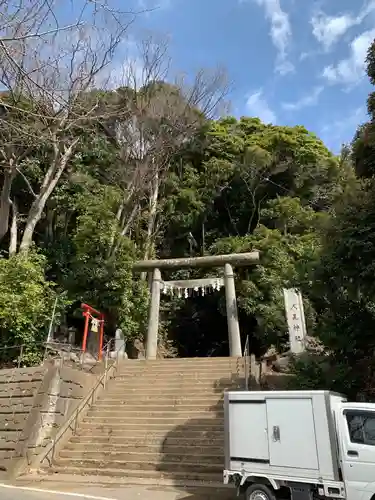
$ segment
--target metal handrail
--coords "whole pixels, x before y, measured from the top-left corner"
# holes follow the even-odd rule
[[[50,466],[55,456],[56,443],[58,443],[68,430],[72,430],[73,436],[77,432],[78,418],[82,411],[88,406],[93,406],[95,394],[99,386],[101,385],[105,388],[108,378],[108,374],[111,369],[117,370],[119,358],[119,353],[126,345],[125,339],[115,352],[115,362],[108,366],[108,360],[110,349],[110,343],[116,339],[112,339],[107,343],[107,347],[105,359],[105,372],[98,377],[97,381],[88,394],[80,403],[57,434],[41,453],[36,460],[37,463],[41,463],[44,459],[48,459]],[[49,460],[48,457],[52,450],[52,455]]]

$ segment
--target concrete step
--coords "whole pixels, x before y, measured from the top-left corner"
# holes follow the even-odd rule
[[[174,425],[168,428],[157,426],[145,428],[144,426],[96,426],[88,425],[83,427],[79,427],[76,433],[76,437],[86,436],[91,437],[98,435],[105,437],[109,440],[112,439],[117,441],[121,439],[127,439],[132,437],[140,439],[179,439],[183,440],[188,439],[213,439],[223,439],[223,428],[211,428],[195,426],[183,426],[177,429]]]
[[[136,383],[133,382],[128,384],[124,383],[112,383],[108,385],[108,392],[113,393],[119,392],[120,393],[132,393],[136,392],[147,393],[155,393],[157,390],[171,393],[176,392],[184,394],[195,394],[203,392],[206,393],[214,393],[212,394],[222,393],[229,390],[236,390],[240,384],[227,384],[224,386],[219,386],[214,383],[204,384],[206,383],[200,384],[198,382],[188,383],[174,383],[152,384],[152,382],[146,384],[140,381]]]
[[[220,391],[211,389],[209,390],[194,387],[186,388],[181,387],[172,389],[167,387],[164,389],[158,389],[157,387],[154,393],[150,387],[146,390],[140,389],[123,389],[109,390],[99,401],[106,399],[120,399],[132,401],[136,398],[142,399],[142,402],[152,399],[162,402],[175,401],[175,400],[183,402],[188,400],[200,402],[205,401],[224,400],[224,395],[226,391],[220,390]],[[230,392],[237,392],[234,390],[230,390]]]
[[[227,377],[232,374],[240,376],[243,376],[244,370],[244,364],[228,364],[212,363],[198,364],[172,363],[174,364],[154,365],[142,365],[136,366],[118,365],[116,372],[116,374],[133,374],[138,373],[148,374],[155,373],[174,374],[174,375],[183,373],[187,374],[196,372],[199,373],[213,373]]]
[[[207,384],[198,382],[193,384],[181,383],[166,383],[160,384],[153,384],[133,383],[128,386],[124,384],[114,384],[108,387],[108,394],[132,394],[136,393],[145,394],[166,394],[164,393],[173,394],[191,395],[210,394],[221,395],[228,391],[235,391],[243,389],[240,385],[228,385],[224,387],[218,387],[214,384]]]
[[[116,397],[132,398],[130,396],[136,396],[140,398],[145,398],[150,397],[159,398],[163,397],[185,399],[207,398],[208,397],[220,399],[224,397],[224,391],[216,391],[213,389],[196,389],[192,387],[176,389],[167,387],[158,393],[152,392],[152,388],[150,387],[146,389],[137,389],[129,388],[109,390],[105,396],[106,399]]]
[[[213,412],[208,412],[203,415],[198,415],[197,418],[191,419],[189,412],[182,415],[178,412],[172,412],[171,416],[166,416],[161,413],[161,414],[153,416],[143,414],[138,417],[135,422],[125,416],[111,416],[99,417],[94,414],[91,416],[86,415],[83,419],[83,423],[90,422],[105,425],[112,425],[131,424],[136,423],[137,425],[141,425],[154,424],[152,425],[167,424],[165,425],[184,423],[188,421],[196,422],[202,422],[202,424],[213,425],[221,424],[225,421],[223,415],[217,415]]]
[[[190,400],[200,402],[210,400],[210,401],[223,399],[225,391],[208,393],[203,393],[194,391],[183,393],[181,391],[169,392],[157,392],[153,393],[150,391],[143,393],[139,393],[125,390],[113,392],[108,389],[98,401],[104,401],[109,399],[113,400],[114,399],[125,400],[125,399],[142,401],[142,403],[151,399],[157,401],[168,401],[172,400],[183,401]]]
[[[167,358],[152,360],[134,360],[128,359],[121,362],[120,363],[121,366],[153,366],[183,364],[183,365],[198,364],[205,364],[209,363],[218,364],[231,364],[244,361],[244,358],[240,357],[195,357],[183,358],[177,357],[175,358]]]
[[[76,433],[60,453],[53,466],[54,477],[60,474],[94,475],[98,477],[127,479],[137,485],[142,479],[155,482],[169,480],[173,483],[191,481],[222,484],[224,439],[223,408],[223,395],[226,390],[243,390],[242,371],[242,360],[223,358],[189,360],[125,361],[121,363],[115,377],[110,380],[105,392],[85,416]]]
[[[80,427],[131,427],[137,428],[142,427],[149,429],[160,427],[161,428],[171,428],[182,425],[187,426],[206,426],[207,428],[218,427],[222,427],[224,423],[224,419],[215,415],[209,416],[202,418],[191,419],[190,416],[182,417],[177,414],[175,416],[167,417],[141,417],[137,418],[136,422],[128,418],[116,417],[107,417],[103,418],[91,417],[85,417]]]
[[[198,363],[193,364],[179,363],[172,363],[170,364],[166,363],[164,364],[155,365],[143,364],[145,365],[125,364],[121,364],[117,365],[116,373],[126,374],[129,373],[144,373],[161,372],[178,374],[195,372],[206,373],[210,372],[227,375],[231,373],[240,375],[242,376],[241,370],[243,371],[245,365],[240,363]]]
[[[68,459],[72,461],[79,461],[94,460],[100,463],[117,463],[115,464],[140,463],[149,464],[149,467],[158,469],[159,464],[168,463],[173,463],[180,465],[187,463],[191,464],[197,461],[202,465],[206,466],[213,465],[218,465],[223,467],[224,459],[222,450],[217,454],[208,454],[208,449],[205,454],[200,453],[199,455],[191,453],[187,450],[183,450],[173,449],[166,452],[157,451],[151,452],[141,452],[137,450],[132,452],[108,451],[100,451],[64,450],[59,453],[59,459]]]
[[[139,370],[117,371],[114,375],[113,379],[121,379],[126,380],[139,378],[149,380],[154,379],[164,379],[172,376],[177,378],[179,380],[194,380],[199,377],[203,379],[224,381],[229,380],[229,381],[233,378],[243,379],[244,375],[243,371],[233,370],[235,371],[229,370],[216,369],[213,367],[206,370],[184,370],[183,368],[180,370],[159,370],[155,369],[149,370]]]
[[[79,467],[69,465],[59,466],[55,465],[50,469],[44,469],[49,473],[54,475],[52,477],[57,479],[61,475],[62,477],[75,476],[88,476],[103,477],[103,482],[106,478],[110,478],[107,484],[111,484],[114,478],[127,478],[135,480],[132,484],[142,484],[142,480],[152,480],[153,483],[159,480],[171,479],[173,485],[177,485],[179,480],[183,486],[188,481],[196,481],[206,485],[212,484],[216,486],[222,485],[223,481],[222,471],[218,473],[192,472],[181,472],[177,471],[172,474],[167,475],[160,471],[148,471],[125,469],[98,469],[94,467],[86,467],[83,469]]]
[[[209,384],[209,383],[214,384],[218,387],[225,387],[235,383],[245,386],[244,377],[232,373],[220,374],[216,374],[210,371],[206,373],[195,372],[190,375],[186,372],[182,372],[181,375],[177,375],[173,372],[164,374],[152,372],[145,374],[137,374],[133,373],[124,375],[125,374],[118,374],[110,379],[112,383],[116,382],[128,385],[141,382],[141,381],[146,384],[150,383],[153,384],[155,383],[162,384],[167,382],[172,383],[188,383],[193,384],[199,382]]]
[[[115,410],[111,409],[101,410],[95,409],[89,410],[85,419],[85,420],[98,419],[102,420],[108,419],[108,423],[112,421],[111,419],[131,420],[135,419],[140,420],[149,419],[162,417],[163,419],[176,418],[176,417],[187,420],[187,419],[204,418],[211,418],[215,417],[223,420],[224,414],[223,410],[213,412],[208,410],[204,411],[194,409],[185,411],[172,407],[168,410],[164,409],[160,410],[155,409],[141,410],[133,411],[135,410],[126,407]]]
[[[159,377],[154,375],[153,377],[145,377],[141,375],[130,375],[114,377],[111,381],[111,387],[115,387],[119,386],[124,387],[132,386],[136,385],[137,387],[141,385],[146,386],[151,385],[154,387],[164,387],[167,385],[174,387],[187,386],[185,385],[196,386],[208,386],[223,390],[230,387],[244,386],[243,381],[237,378],[226,379],[221,382],[221,379],[211,375],[210,377],[208,374],[204,378],[200,373],[195,377],[188,378],[176,376],[172,379],[171,377]]]
[[[221,367],[221,368],[243,366],[245,362],[243,358],[234,358],[230,360],[223,358],[216,358],[192,359],[188,360],[185,358],[174,358],[176,359],[162,360],[126,360],[118,364],[118,369],[141,369],[162,368],[179,367],[183,366],[188,368],[195,367],[202,369],[208,366],[212,366]]]
[[[115,404],[113,401],[109,403],[101,401],[93,406],[89,411],[102,412],[102,411],[109,412],[146,412],[176,411],[198,413],[202,412],[203,413],[210,410],[212,411],[213,403],[211,402],[203,401],[198,403],[196,402],[190,403],[189,401],[173,404],[173,402],[167,401],[161,403],[150,400],[138,405],[138,401],[127,402],[119,401]],[[220,406],[215,404],[215,412],[223,411],[223,404]]]
[[[96,459],[84,459],[58,458],[55,461],[55,465],[59,467],[78,467],[83,469],[86,468],[97,468],[98,470],[113,469],[121,469],[151,471],[158,471],[173,474],[177,471],[189,473],[190,472],[218,473],[222,472],[224,467],[222,463],[218,463],[200,462],[199,460],[195,460],[192,462],[164,461],[161,463],[156,463],[152,461],[148,461],[144,458],[139,461],[120,460],[104,459],[100,460]]]
[[[151,396],[160,398],[161,394],[165,397],[177,397],[181,399],[193,399],[210,397],[223,398],[226,391],[220,391],[210,388],[188,387],[172,388],[167,386],[159,391],[158,388],[154,389],[157,392],[152,392],[153,388],[125,388],[111,389],[107,392],[106,397],[112,397],[117,396],[130,397],[134,395],[141,397]],[[232,392],[233,392],[233,389],[228,389]]]
[[[135,436],[133,432],[126,435],[112,434],[98,434],[94,433],[78,434],[71,437],[69,442],[66,446],[67,449],[71,447],[78,446],[86,447],[90,446],[107,447],[110,449],[120,447],[131,447],[135,448],[152,446],[160,448],[164,446],[191,447],[199,446],[203,448],[207,447],[218,448],[223,448],[224,444],[224,438],[222,432],[201,433],[198,437],[196,432],[191,436],[188,432],[185,436],[182,432],[176,436],[170,437],[164,433],[158,433]]]
[[[158,454],[162,453],[173,454],[181,454],[182,447],[179,440],[164,440],[155,443],[151,441],[147,442],[125,442],[122,444],[117,442],[109,443],[108,440],[105,442],[90,441],[84,442],[77,441],[68,443],[60,453],[61,458],[68,451],[76,453],[84,453],[88,452],[97,453],[149,453]],[[183,454],[191,456],[211,455],[223,457],[223,443],[220,445],[213,445],[208,442],[204,444],[195,440],[189,440],[191,441],[183,446]]]
[[[150,395],[139,397],[135,394],[126,396],[117,394],[113,395],[107,394],[103,399],[99,399],[96,404],[105,405],[117,405],[121,406],[132,405],[147,405],[156,406],[160,404],[180,405],[191,405],[199,407],[203,405],[208,405],[208,407],[213,408],[219,406],[221,409],[223,406],[223,395],[206,395],[202,397],[187,396],[183,397],[174,395],[165,395],[161,396],[155,395]]]
[[[200,376],[205,379],[229,380],[233,377],[238,378],[243,378],[244,374],[241,370],[223,369],[212,367],[204,370],[200,369],[189,369],[185,370],[182,366],[181,370],[175,368],[166,370],[166,369],[131,370],[114,372],[113,378],[131,379],[132,378],[142,378],[151,379],[155,373],[157,378],[166,378],[170,377],[174,379],[194,379]]]
[[[141,474],[133,478],[130,470],[128,476],[114,476],[83,474],[64,474],[64,472],[49,473],[43,469],[42,474],[33,473],[17,478],[17,482],[19,486],[26,485],[30,485],[30,481],[40,481],[42,476],[46,488],[48,482],[55,489],[57,485],[69,484],[73,489],[73,485],[80,487],[84,487],[88,485],[98,487],[123,488],[132,485],[137,485],[144,488],[150,486],[152,490],[159,487],[167,490],[171,489],[177,493],[176,489],[182,489],[183,496],[190,493],[193,495],[190,500],[203,498],[207,499],[234,500],[235,490],[233,485],[224,485],[222,475],[219,476],[213,475],[216,481],[188,480],[184,480],[160,476],[155,478],[142,476]]]
[[[49,472],[54,473],[50,477],[71,475],[103,477],[111,485],[115,480],[130,481],[126,484],[141,484],[144,480],[152,484],[167,481],[174,485],[179,481],[183,484],[190,481],[208,485],[212,483],[221,486],[224,463],[224,452],[223,396],[226,390],[243,390],[243,358],[191,358],[185,359],[151,360],[122,360],[114,377],[109,382],[102,396],[83,418],[75,434],[60,452]]]
[[[199,378],[203,380],[212,380],[221,381],[221,383],[230,382],[233,378],[242,380],[244,378],[244,374],[243,370],[238,371],[226,370],[228,371],[209,369],[204,371],[200,370],[189,370],[181,369],[180,371],[172,370],[164,370],[126,371],[118,371],[113,375],[112,379],[129,380],[139,379],[152,380],[166,379],[175,380],[173,379],[182,380],[182,379],[189,380],[195,380]]]
[[[195,370],[190,372],[182,370],[183,371],[176,373],[173,369],[169,372],[150,371],[148,372],[134,372],[134,371],[125,373],[117,372],[111,378],[111,380],[119,380],[128,382],[138,380],[144,380],[150,382],[155,382],[159,380],[168,380],[172,381],[175,380],[180,381],[185,380],[189,381],[204,380],[210,381],[211,380],[221,384],[229,383],[233,380],[243,380],[244,376],[243,374],[229,371],[227,372],[218,372],[211,370],[207,370],[207,372],[197,371]]]

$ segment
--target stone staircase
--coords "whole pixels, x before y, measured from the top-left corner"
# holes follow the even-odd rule
[[[243,358],[178,358],[152,361],[128,360],[120,364],[115,377],[109,383],[104,394],[89,411],[79,426],[76,433],[59,453],[48,472],[58,474],[88,475],[124,479],[134,483],[167,481],[171,484],[192,482],[221,483],[224,465],[223,394],[225,390],[243,388]]]

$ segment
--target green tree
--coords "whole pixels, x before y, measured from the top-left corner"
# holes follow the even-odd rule
[[[322,237],[330,218],[338,216],[336,201],[344,199],[345,190],[353,189],[353,153],[336,156],[330,153],[319,138],[302,127],[282,127],[263,124],[259,119],[252,117],[212,119],[210,114],[221,100],[225,85],[216,74],[209,79],[199,72],[190,88],[181,84],[169,85],[163,81],[164,53],[160,45],[145,43],[142,54],[150,70],[143,85],[135,89],[136,67],[130,67],[130,80],[114,92],[83,85],[73,91],[65,113],[59,113],[44,100],[31,95],[10,108],[8,100],[12,94],[3,95],[0,122],[7,164],[1,175],[3,195],[0,201],[0,238],[4,255],[16,255],[21,245],[27,251],[32,243],[46,259],[45,276],[49,287],[62,289],[71,301],[84,300],[106,313],[108,332],[120,325],[130,339],[144,334],[148,293],[145,281],[138,282],[131,273],[134,259],[246,251],[257,248],[261,251],[261,263],[253,269],[238,271],[239,306],[242,326],[257,342],[259,352],[274,343],[283,350],[287,341],[282,289],[288,286],[303,287],[310,331],[314,331],[316,321],[314,307],[324,315],[326,304],[310,297],[311,271],[321,261],[320,270],[331,277],[336,269],[329,262],[329,248],[319,262]],[[199,342],[212,318],[221,320],[224,309],[223,296],[165,304],[162,320],[166,342],[175,332],[182,317],[194,316],[197,341],[204,352],[203,342]],[[331,235],[326,240],[339,243],[340,236]],[[196,271],[186,271],[178,276],[199,275]],[[40,203],[47,177],[48,191]],[[350,246],[350,238],[340,244]],[[341,270],[351,265],[348,259]],[[50,179],[51,166],[55,172]],[[330,260],[338,263],[336,255]]]
[[[42,342],[46,341],[48,326],[51,316],[56,293],[53,283],[47,282],[45,276],[46,259],[40,255],[33,253],[27,258],[21,255],[17,255],[8,259],[0,258],[0,343],[1,347],[10,346],[24,345],[22,363],[26,364],[38,361],[43,352]],[[19,353],[18,349],[9,350],[5,349],[1,355],[2,362],[11,356],[17,357]]]
[[[352,175],[352,170],[338,158],[331,154],[319,139],[302,127],[279,127],[262,124],[259,119],[249,118],[224,118],[205,127],[192,143],[178,155],[165,190],[166,209],[170,223],[164,233],[169,249],[172,242],[176,241],[177,231],[183,225],[182,235],[190,231],[201,249],[205,250],[223,235],[244,236],[253,232],[259,224],[262,210],[270,200],[282,197],[295,197],[301,199],[301,204],[315,211],[326,211],[342,193]],[[189,247],[185,238],[185,246],[181,245],[181,239],[177,238],[178,252],[187,252]]]
[[[122,328],[128,339],[143,335],[148,305],[147,289],[145,283],[133,279],[132,264],[139,256],[134,244],[129,238],[118,235],[120,231],[116,217],[116,209],[121,193],[112,187],[99,186],[94,192],[83,194],[78,201],[78,213],[75,230],[72,236],[72,256],[65,284],[71,295],[84,301],[104,312],[109,326],[113,329],[117,326]],[[111,247],[114,236],[120,240],[115,257],[110,252]]]
[[[374,232],[375,228],[375,156],[373,128],[374,120],[374,92],[368,97],[369,122],[360,126],[355,134],[351,149],[345,148],[340,159],[349,169],[352,162],[359,180],[351,180],[338,203],[333,206],[330,219],[323,234],[321,253],[312,275],[313,285],[311,295],[319,320],[317,330],[326,350],[324,356],[308,356],[296,363],[297,381],[300,387],[326,387],[346,393],[350,398],[374,400],[375,367],[373,331],[375,327],[374,278],[375,244]],[[375,42],[369,49],[367,59],[367,71],[371,83],[375,85]],[[314,373],[314,380],[310,373]]]

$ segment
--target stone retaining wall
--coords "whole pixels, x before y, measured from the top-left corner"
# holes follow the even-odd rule
[[[60,427],[72,413],[78,405],[81,399],[87,395],[97,379],[97,375],[84,372],[76,368],[48,364],[40,367],[0,370],[0,469],[2,477],[13,475],[31,463],[33,459],[52,439]]]

